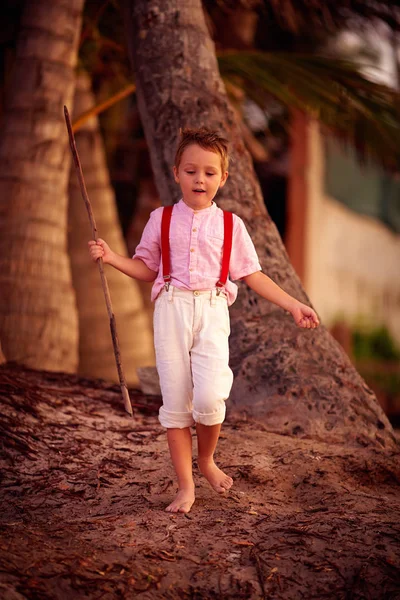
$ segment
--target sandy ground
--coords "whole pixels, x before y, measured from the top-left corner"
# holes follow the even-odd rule
[[[0,367],[1,435],[0,596],[3,600],[36,599],[114,598],[271,599],[400,599],[400,454],[359,447],[347,447],[270,433],[265,426],[244,419],[226,420],[216,455],[216,463],[235,479],[233,488],[223,496],[217,495],[198,471],[196,461],[196,437],[193,429],[196,501],[189,515],[164,512],[177,490],[168,452],[166,436],[156,417],[160,399],[130,392],[136,410],[133,420],[124,414],[118,388],[97,380],[85,380],[69,375],[30,371],[4,365]]]

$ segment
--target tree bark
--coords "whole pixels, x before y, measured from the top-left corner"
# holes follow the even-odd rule
[[[76,306],[66,245],[67,205],[66,189],[69,171],[70,155],[62,105],[72,106],[75,77],[74,73],[84,0],[55,0],[50,4],[45,0],[25,3],[20,29],[13,75],[6,92],[0,148],[0,332],[4,352],[8,360],[21,362],[31,367],[72,372],[76,371],[78,355],[78,330]]]
[[[83,202],[75,170],[72,166],[69,184],[69,249],[74,287],[76,291],[79,317],[79,374],[118,381],[111,335],[107,313],[98,270],[96,265],[90,261],[87,246],[91,233],[87,212]],[[116,317],[118,336],[125,377],[129,385],[135,385],[139,382],[136,372],[136,367],[154,364],[154,356],[152,330],[137,283],[116,270],[105,265],[106,275],[110,289],[114,313]],[[126,248],[119,223],[115,202],[115,196],[111,186],[107,167],[104,148],[97,117],[93,117],[80,129],[76,132],[75,136],[87,188],[100,237],[105,239],[116,253],[126,255]],[[91,108],[95,103],[89,78],[85,73],[81,72],[77,77],[74,104],[74,109],[76,117]]]
[[[6,359],[2,350],[1,343],[0,344],[0,364],[2,364],[6,362]]]
[[[288,256],[275,226],[267,214],[249,155],[245,149],[238,124],[231,108],[219,73],[213,44],[207,31],[200,0],[124,0],[124,6],[130,52],[136,78],[138,103],[145,134],[150,150],[155,178],[163,204],[171,204],[179,198],[179,190],[174,182],[171,171],[180,126],[204,126],[217,129],[230,139],[232,158],[228,182],[216,199],[220,207],[235,212],[243,219],[255,244],[264,272],[290,294],[308,305],[312,305],[289,261]],[[240,284],[239,298],[232,307],[231,364],[235,374],[235,381],[228,407],[263,421],[268,430],[287,435],[308,436],[334,442],[389,447],[397,444],[391,425],[372,392],[354,368],[347,356],[322,323],[316,331],[297,328],[292,317],[279,307],[258,297],[245,284]]]

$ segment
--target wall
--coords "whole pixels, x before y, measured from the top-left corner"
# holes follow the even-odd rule
[[[327,195],[325,191],[325,174],[324,147],[317,123],[309,124],[309,157],[307,173],[308,194],[305,245],[305,264],[304,286],[315,308],[328,327],[339,317],[344,317],[347,322],[353,323],[363,319],[375,326],[385,323],[400,345],[400,235],[394,232],[377,219],[356,213],[337,200]]]

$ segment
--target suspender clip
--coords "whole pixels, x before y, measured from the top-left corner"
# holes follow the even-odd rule
[[[164,287],[167,292],[169,291],[169,288],[171,279],[171,275],[165,275],[164,277],[163,275],[164,281]]]

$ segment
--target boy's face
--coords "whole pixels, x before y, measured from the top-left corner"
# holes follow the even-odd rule
[[[212,201],[218,191],[225,183],[228,176],[228,172],[222,173],[221,168],[221,159],[220,155],[212,151],[204,149],[196,144],[191,144],[183,152],[178,169],[174,166],[174,174],[175,180],[181,187],[184,202],[193,209],[197,210],[211,206]]]

